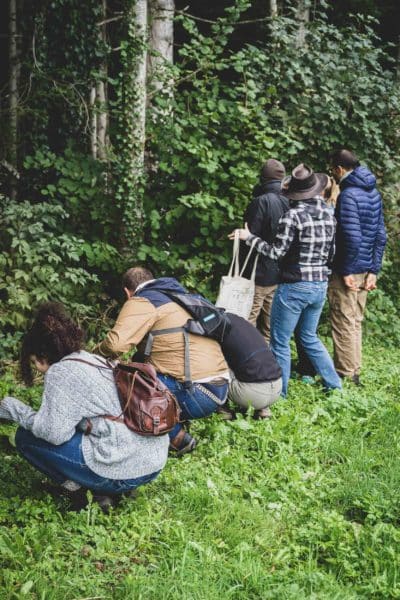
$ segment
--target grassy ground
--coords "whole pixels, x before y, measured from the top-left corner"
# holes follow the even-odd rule
[[[235,423],[224,423],[215,416],[192,427],[201,442],[194,454],[178,460],[171,459],[157,480],[142,490],[137,501],[126,501],[108,517],[92,506],[78,514],[68,512],[63,499],[56,502],[41,488],[41,476],[5,447],[0,450],[0,598],[65,599],[260,599],[311,599],[400,598],[400,507],[399,424],[400,352],[379,348],[367,351],[363,390],[347,386],[343,394],[325,397],[317,387],[292,382],[290,398],[275,407],[273,419],[266,423],[239,418]],[[18,395],[37,403],[39,391],[24,391]],[[12,390],[11,379],[0,380],[0,395]],[[0,433],[9,433],[12,428],[2,425]]]

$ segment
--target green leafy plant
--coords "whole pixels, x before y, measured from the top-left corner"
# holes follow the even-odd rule
[[[60,205],[47,203],[31,204],[25,201],[17,203],[0,197],[0,226],[3,234],[0,243],[0,268],[2,275],[0,282],[0,324],[3,333],[0,343],[0,358],[9,358],[9,351],[16,351],[16,343],[25,327],[34,307],[43,301],[56,300],[66,303],[75,315],[94,315],[97,307],[100,289],[98,276],[89,270],[90,261],[97,263],[102,252],[101,245],[91,245],[76,236],[64,232],[64,223],[69,216]]]

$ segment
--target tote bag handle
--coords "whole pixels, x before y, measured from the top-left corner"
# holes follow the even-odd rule
[[[240,272],[240,276],[242,276],[248,263],[248,262],[257,242],[257,239],[254,239],[252,243],[249,251]],[[250,280],[254,282],[255,278],[256,269],[259,257],[259,253],[257,251],[251,275]]]
[[[233,248],[233,255],[231,264],[228,273],[228,277],[235,276],[239,276],[239,234],[235,229],[235,234]],[[234,265],[235,267],[233,271],[233,269]]]

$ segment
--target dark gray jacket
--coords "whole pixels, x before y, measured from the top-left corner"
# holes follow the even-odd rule
[[[244,217],[244,221],[247,222],[250,232],[268,243],[272,243],[276,234],[278,223],[281,217],[289,208],[289,203],[286,197],[281,194],[281,180],[272,180],[256,187],[254,191],[254,195],[253,199],[247,208]],[[269,286],[277,284],[279,280],[279,269],[277,261],[271,259],[263,255],[260,255],[256,271],[256,285],[263,286]],[[249,278],[254,262],[256,252],[249,263],[244,275]],[[242,242],[241,255],[241,263],[249,250]]]

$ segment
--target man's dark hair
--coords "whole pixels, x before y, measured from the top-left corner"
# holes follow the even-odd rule
[[[355,154],[351,151],[346,149],[339,149],[332,153],[330,157],[330,162],[333,167],[341,167],[347,170],[353,169],[360,165],[359,161]]]
[[[50,366],[69,354],[81,350],[84,339],[84,334],[82,330],[72,319],[67,313],[65,308],[61,303],[53,302],[49,302],[41,305],[38,309],[31,327],[25,335],[23,339],[20,358],[20,368],[23,381],[28,385],[32,385],[33,379],[33,375],[31,363],[31,358],[33,354],[40,360],[46,360]]]
[[[154,279],[154,275],[149,269],[142,267],[134,267],[126,271],[122,279],[123,287],[125,287],[130,291],[134,293],[139,285],[150,280]]]

